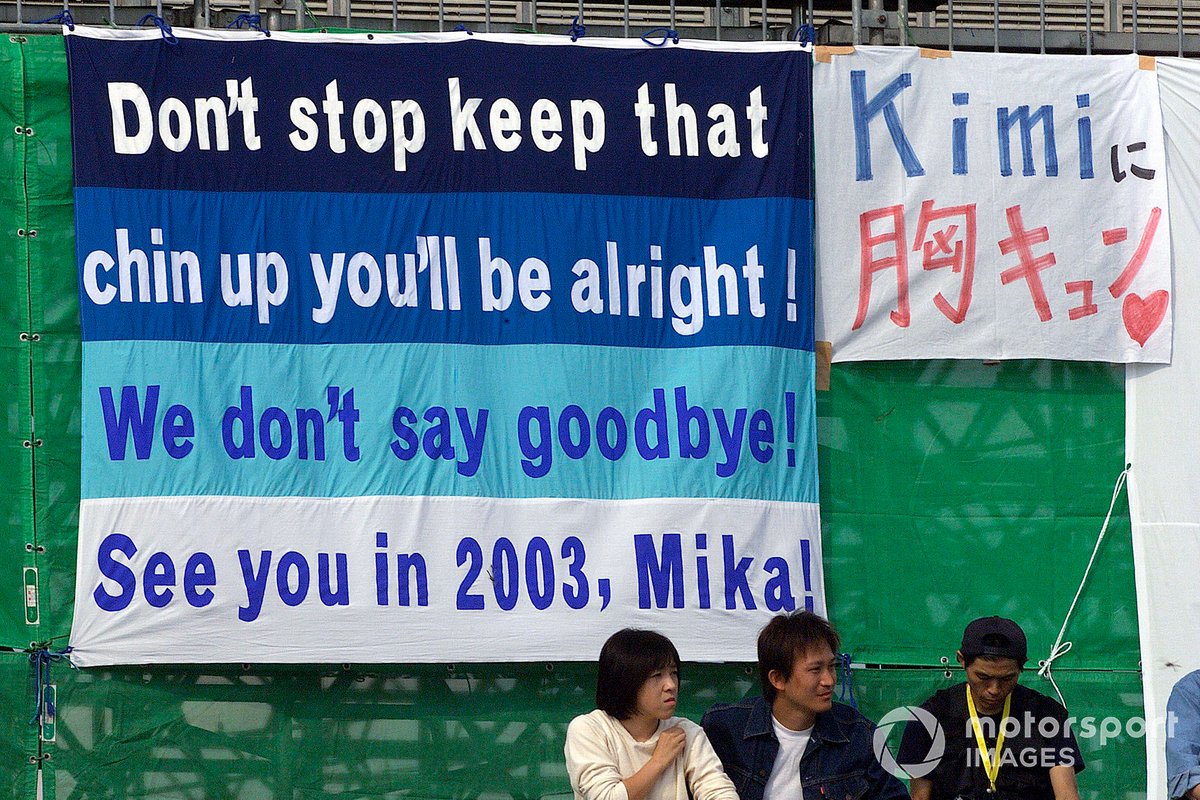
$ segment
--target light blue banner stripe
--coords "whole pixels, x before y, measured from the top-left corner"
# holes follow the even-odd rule
[[[438,344],[390,344],[318,346],[173,342],[86,342],[83,379],[83,498],[205,495],[345,497],[370,495],[625,498],[654,497],[720,497],[817,502],[813,353],[769,347],[661,349],[558,345],[471,346]]]

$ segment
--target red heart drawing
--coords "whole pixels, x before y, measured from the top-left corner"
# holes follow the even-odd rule
[[[1123,302],[1123,318],[1125,326],[1131,338],[1144,347],[1146,342],[1157,329],[1161,323],[1168,307],[1169,295],[1166,290],[1159,290],[1152,293],[1145,299],[1133,293],[1128,293]]]

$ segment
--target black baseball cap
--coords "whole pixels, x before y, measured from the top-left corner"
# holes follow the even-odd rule
[[[981,656],[990,656],[1012,658],[1023,664],[1027,659],[1027,641],[1024,633],[1018,624],[1011,620],[997,616],[978,618],[968,624],[964,631],[960,651],[965,660]]]

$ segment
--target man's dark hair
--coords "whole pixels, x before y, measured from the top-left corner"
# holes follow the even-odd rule
[[[795,660],[812,648],[827,644],[834,655],[839,651],[840,637],[832,625],[825,619],[810,611],[799,611],[774,616],[760,632],[757,645],[759,669],[763,695],[768,702],[773,702],[776,691],[769,678],[770,671],[777,670],[786,679],[790,677]]]
[[[627,628],[614,633],[604,644],[599,658],[595,706],[619,720],[629,719],[637,711],[637,695],[644,682],[657,670],[672,667],[679,669],[680,659],[676,648],[668,638],[654,631]]]

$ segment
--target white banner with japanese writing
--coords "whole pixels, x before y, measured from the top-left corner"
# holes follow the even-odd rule
[[[1127,457],[1131,464],[1129,489],[1147,737],[1147,798],[1180,797],[1193,785],[1187,769],[1165,772],[1165,737],[1179,721],[1181,737],[1196,729],[1194,720],[1171,720],[1166,713],[1167,700],[1177,680],[1200,667],[1200,602],[1195,587],[1200,554],[1200,471],[1200,431],[1195,422],[1197,388],[1200,384],[1200,241],[1200,223],[1195,212],[1200,205],[1200,67],[1191,59],[1161,59],[1158,64],[1170,197],[1177,211],[1170,225],[1176,279],[1174,305],[1181,310],[1175,332],[1174,356],[1169,366],[1130,366],[1127,375]],[[1178,750],[1192,753],[1190,769],[1200,768],[1199,742],[1179,741]]]
[[[1036,358],[1161,363],[1171,361],[1172,310],[1167,197],[1158,91],[1153,60],[1132,55],[1111,57],[948,53],[906,48],[859,48],[848,54],[821,53],[814,67],[814,128],[817,230],[817,339],[832,341],[833,360],[933,358]]]

